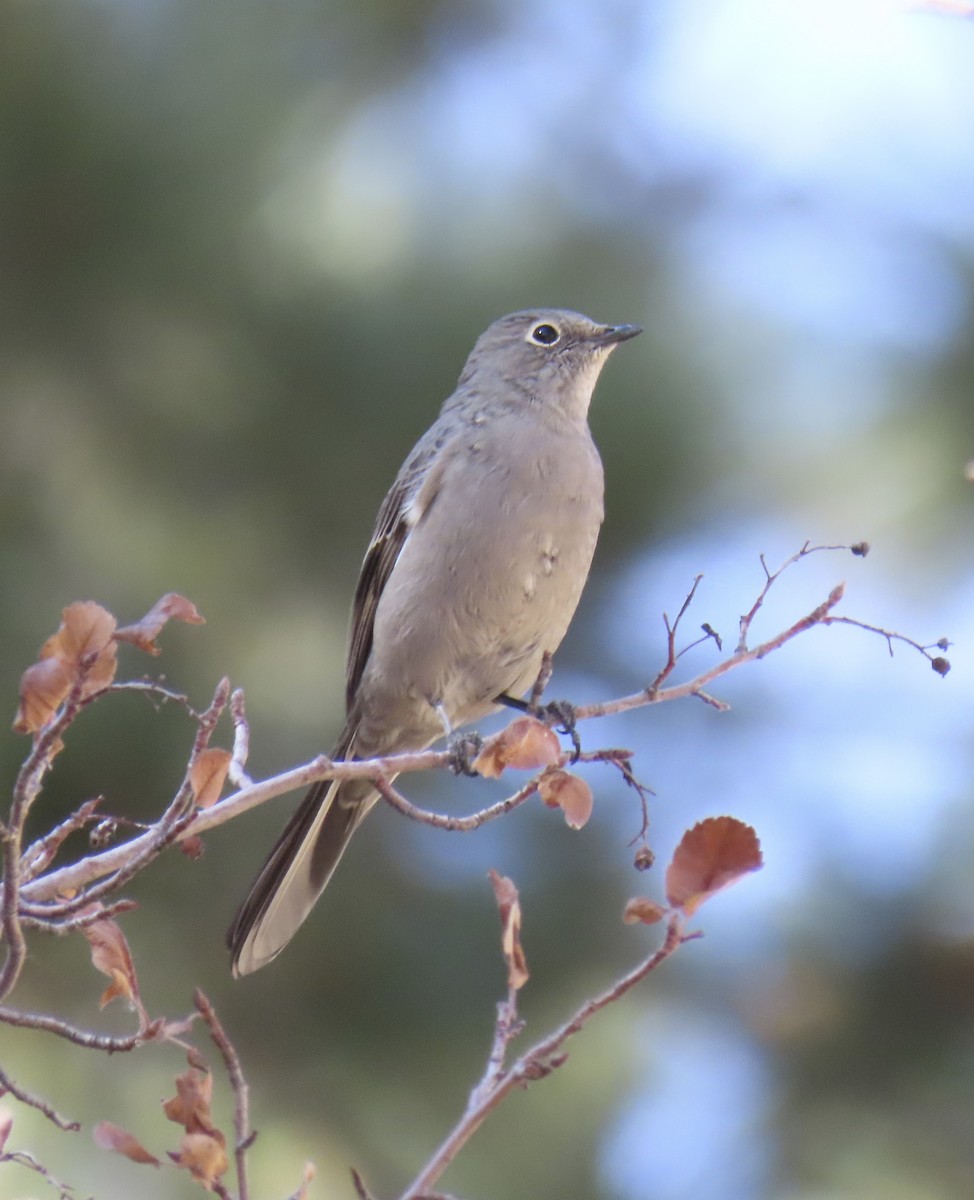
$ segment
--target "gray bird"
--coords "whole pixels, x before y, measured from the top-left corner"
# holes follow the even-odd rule
[[[483,718],[503,703],[516,702],[536,681],[545,652],[554,653],[565,635],[587,578],[603,516],[603,470],[586,419],[599,371],[616,345],[642,331],[634,325],[603,325],[572,311],[541,309],[504,315],[480,336],[438,418],[409,454],[381,507],[354,598],[347,654],[345,724],[332,757],[361,758],[424,749],[447,732]],[[248,974],[272,960],[295,934],[331,877],[350,838],[379,796],[367,781],[323,781],[312,786],[272,850],[228,932],[234,975]]]

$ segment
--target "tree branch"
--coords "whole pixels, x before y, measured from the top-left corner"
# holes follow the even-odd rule
[[[508,1043],[517,1034],[516,993],[510,988],[507,999],[498,1006],[498,1017],[491,1050],[483,1076],[471,1093],[467,1108],[457,1124],[402,1195],[400,1200],[421,1200],[489,1115],[511,1092],[546,1076],[563,1064],[567,1056],[560,1052],[565,1042],[581,1030],[597,1012],[619,999],[666,960],[683,944],[700,934],[683,934],[681,916],[675,915],[670,919],[663,945],[603,992],[584,1002],[564,1024],[536,1043],[506,1070],[502,1069]]]

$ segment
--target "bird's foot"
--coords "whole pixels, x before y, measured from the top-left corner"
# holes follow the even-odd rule
[[[480,734],[474,731],[453,730],[447,737],[447,751],[450,756],[450,766],[454,774],[474,777],[479,774],[473,767],[473,762],[483,748],[483,739]]]
[[[548,723],[556,727],[558,732],[570,738],[573,749],[571,763],[575,764],[579,759],[581,752],[581,742],[577,727],[577,723],[575,707],[571,702],[563,700],[554,700],[538,707],[537,714]]]

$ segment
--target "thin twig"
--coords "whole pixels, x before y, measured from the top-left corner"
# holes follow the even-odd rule
[[[57,1018],[41,1015],[21,1012],[7,1007],[0,1007],[0,1023],[47,1032],[85,1048],[104,1051],[111,1053],[131,1051],[146,1043],[158,1040],[164,1031],[164,1022],[154,1021],[146,1029],[128,1037],[117,1037],[84,1031]]]
[[[80,1131],[82,1127],[81,1122],[63,1117],[45,1101],[16,1084],[0,1066],[0,1096],[8,1093],[22,1103],[41,1112],[44,1116],[61,1130],[75,1132]]]
[[[484,1074],[471,1093],[469,1105],[476,1106],[482,1103],[489,1095],[504,1072],[508,1047],[523,1029],[523,1024],[519,1019],[517,1007],[517,990],[509,982],[507,997],[498,1003],[493,1040]]]
[[[245,710],[245,696],[242,688],[237,688],[231,693],[230,704],[234,728],[234,739],[231,763],[228,769],[228,778],[238,788],[251,785],[253,781],[245,770],[249,753],[250,737],[250,729]]]
[[[671,623],[668,615],[664,611],[663,620],[667,635],[667,660],[647,690],[656,691],[674,669],[679,658],[684,653],[692,647],[686,647],[678,653],[676,649],[676,638],[680,623],[692,604],[699,586],[703,578],[703,574],[698,574],[694,579],[689,590],[675,619]]]
[[[235,1157],[238,1187],[238,1200],[248,1200],[248,1191],[246,1152],[253,1143],[255,1135],[250,1126],[249,1113],[249,1091],[236,1050],[223,1028],[211,1003],[202,991],[197,988],[194,993],[194,1004],[205,1022],[212,1038],[223,1059],[235,1098],[234,1122],[235,1128]]]
[[[513,1091],[549,1074],[566,1060],[560,1049],[569,1038],[580,1031],[596,1012],[619,999],[676,951],[682,944],[699,935],[683,933],[681,916],[675,915],[670,920],[664,942],[656,951],[604,991],[581,1005],[567,1022],[534,1045],[492,1083],[488,1082],[491,1069],[490,1059],[483,1079],[472,1092],[470,1101],[461,1119],[403,1194],[400,1200],[420,1200],[436,1182],[450,1163],[491,1112]]]
[[[188,696],[172,690],[158,680],[143,679],[128,681],[114,682],[105,690],[112,693],[129,691],[142,692],[150,701],[157,698],[162,702],[154,706],[157,710],[169,701],[185,709],[194,720],[198,720],[200,715],[197,711],[189,702]]]
[[[24,905],[21,919],[25,927],[34,928],[60,937],[79,931],[98,921],[115,918],[138,907],[137,902],[124,898],[107,905],[99,905],[92,910],[76,917],[64,918],[52,915],[46,911],[44,906]],[[86,901],[90,899],[90,893],[85,897]]]
[[[49,1170],[28,1153],[23,1151],[16,1151],[10,1152],[0,1151],[0,1164],[9,1163],[20,1166],[33,1171],[40,1175],[50,1187],[56,1191],[60,1200],[76,1200],[75,1192],[71,1187],[60,1182],[51,1174]]]
[[[747,648],[747,641],[751,624],[762,606],[770,590],[783,573],[800,561],[814,553],[825,552],[849,551],[860,557],[865,557],[869,550],[868,543],[862,542],[851,545],[813,545],[807,540],[802,547],[782,563],[776,570],[772,571],[768,568],[764,554],[758,556],[765,576],[765,582],[750,610],[740,618],[737,652],[742,654]]]
[[[197,716],[198,726],[189,762],[189,769],[202,751],[208,748],[210,739],[214,730],[226,708],[230,695],[230,680],[224,676],[218,683],[210,704],[205,711]]]
[[[358,1200],[375,1200],[375,1198],[366,1186],[360,1173],[355,1168],[351,1168],[350,1172],[353,1184]]]
[[[687,682],[662,689],[652,690],[652,685],[647,689],[616,700],[579,707],[576,711],[578,719],[586,719],[624,712],[651,704],[668,702],[692,696],[706,696],[708,703],[724,705],[704,692],[707,685],[747,662],[762,659],[799,634],[816,625],[825,623],[825,619],[843,597],[844,585],[840,584],[832,591],[827,599],[798,621],[771,639],[745,651],[738,651],[730,657],[713,666]]]
[[[97,815],[97,808],[103,798],[97,797],[83,803],[79,808],[47,833],[29,846],[21,855],[21,874],[22,882],[26,882],[47,868],[66,839],[73,833],[81,829]]]
[[[2,828],[3,854],[2,898],[0,902],[0,924],[7,949],[3,966],[0,970],[0,1002],[14,989],[26,960],[27,950],[19,915],[22,878],[22,844],[24,827],[32,806],[41,791],[43,780],[61,744],[61,735],[74,719],[83,702],[82,694],[97,655],[90,654],[83,657],[78,666],[75,680],[58,716],[36,735],[32,750],[22,765],[15,782],[9,820]]]
[[[877,634],[886,640],[890,657],[894,657],[894,642],[899,642],[921,653],[942,676],[949,670],[949,665],[945,659],[931,652],[935,650],[946,651],[951,644],[946,637],[931,645],[925,645],[903,634],[850,617],[839,615],[831,615],[822,621],[822,625],[845,624]]]
[[[386,779],[381,777],[374,780],[376,789],[394,808],[411,819],[440,829],[452,831],[471,831],[518,807],[538,791],[539,779],[531,780],[516,793],[489,807],[464,817],[453,817],[417,807],[408,800]]]
[[[91,874],[85,879],[67,882],[64,875],[72,873],[71,866],[52,873],[33,883],[59,881],[53,890],[48,886],[38,895],[31,893],[29,883],[21,891],[30,900],[45,900],[64,891],[75,892],[71,900],[62,902],[61,912],[67,915],[93,900],[108,895],[122,887],[174,842],[181,839],[193,819],[194,791],[189,778],[190,766],[205,748],[229,698],[229,681],[225,678],[218,683],[211,705],[198,717],[199,723],[185,780],[164,813],[150,829],[127,842],[100,855],[91,855],[72,866],[109,861],[118,865]],[[97,879],[104,879],[101,884],[84,888]]]

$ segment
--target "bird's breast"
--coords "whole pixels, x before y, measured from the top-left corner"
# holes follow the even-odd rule
[[[470,429],[444,471],[435,499],[408,535],[379,602],[375,619],[372,651],[362,685],[375,704],[393,703],[403,708],[431,702],[441,704],[456,725],[480,718],[500,693],[522,694],[535,679],[544,651],[555,652],[565,634],[587,577],[603,515],[603,480],[600,460],[586,428],[569,435],[522,428],[509,431],[486,426]]]

